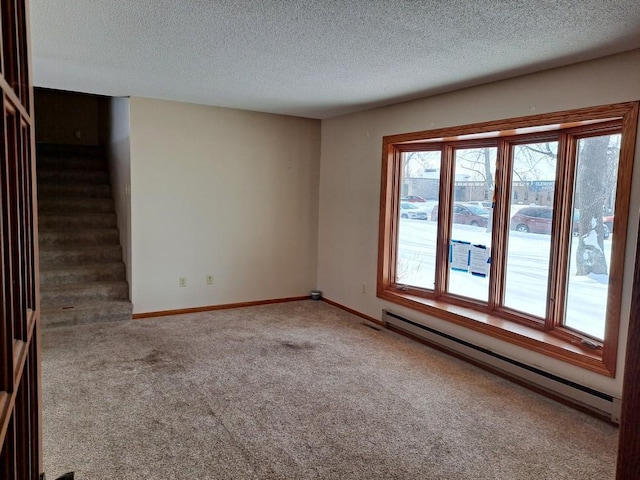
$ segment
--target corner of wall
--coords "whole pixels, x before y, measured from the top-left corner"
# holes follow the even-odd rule
[[[106,145],[109,161],[109,166],[112,190],[117,216],[117,223],[126,271],[126,276],[129,287],[129,298],[133,301],[132,262],[131,235],[131,197],[130,193],[131,177],[130,124],[130,102],[128,97],[114,97],[108,99],[105,117],[108,128],[107,141]]]

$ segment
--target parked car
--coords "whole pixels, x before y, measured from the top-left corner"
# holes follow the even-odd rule
[[[521,232],[526,232],[547,234],[551,234],[553,211],[552,207],[538,206],[530,206],[521,209],[512,216],[510,223],[511,230],[515,230]]]
[[[490,211],[493,207],[492,202],[490,201],[471,201],[467,202],[461,202],[466,205],[470,205]]]
[[[511,230],[515,230],[521,232],[526,232],[546,234],[550,234],[552,227],[553,210],[551,207],[539,206],[532,206],[523,208],[514,214],[511,219],[510,226]],[[579,212],[576,208],[574,212],[572,230],[573,235],[577,235],[579,230]],[[606,224],[603,224],[603,233],[604,239],[609,238],[610,232]]]
[[[477,206],[459,202],[455,202],[453,206],[453,214],[452,223],[465,224],[473,226],[485,227],[488,225],[490,212],[483,208]],[[431,213],[431,221],[437,221],[438,217],[438,204],[435,204]]]
[[[401,198],[401,201],[413,203],[423,203],[427,201],[426,199],[420,196],[414,195],[409,195]]]
[[[418,208],[417,206],[411,203],[407,202],[400,202],[400,217],[402,218],[428,220],[428,215],[426,210]]]

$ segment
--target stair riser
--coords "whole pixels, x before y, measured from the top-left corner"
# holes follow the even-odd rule
[[[39,226],[41,317],[42,326],[46,328],[60,326],[128,320],[132,315],[132,306],[130,301],[125,266],[122,262],[122,253],[106,157],[103,149],[86,147],[51,145],[38,145],[36,170],[37,174]]]
[[[121,280],[125,280],[125,267],[123,263],[108,264],[95,266],[94,265],[80,268],[66,268],[51,270],[41,270],[40,275],[40,280],[42,288],[74,284],[86,284],[94,282],[104,282]]]
[[[116,214],[100,214],[71,216],[57,215],[43,215],[39,216],[39,228],[42,230],[80,229],[86,229],[117,228]]]
[[[38,184],[76,184],[80,183],[89,184],[109,184],[109,177],[108,172],[98,171],[67,171],[45,170],[37,171]]]
[[[119,284],[87,286],[80,289],[56,290],[49,291],[45,289],[41,290],[41,303],[43,307],[50,305],[61,305],[70,306],[97,301],[114,300],[126,300],[128,297],[128,286],[125,281]]]
[[[40,214],[57,213],[61,214],[80,213],[114,213],[114,203],[112,199],[104,198],[95,198],[91,199],[79,198],[48,198],[43,196],[39,199],[38,206],[38,210]]]
[[[39,155],[37,158],[37,169],[46,170],[76,170],[107,171],[108,166],[107,161],[101,158],[84,157],[46,156]]]
[[[122,261],[122,255],[121,248],[118,244],[117,246],[106,246],[92,249],[70,250],[56,250],[40,249],[40,265],[41,269],[54,268],[58,266],[64,266],[101,263],[116,262]]]
[[[108,185],[65,184],[38,184],[38,196],[41,197],[74,197],[97,198],[111,198],[111,187]]]
[[[116,303],[107,307],[103,306],[87,311],[86,309],[44,310],[41,313],[41,321],[43,328],[47,328],[85,324],[130,320],[132,316],[132,304],[124,305],[120,303]]]
[[[119,233],[117,229],[108,229],[92,230],[69,231],[42,231],[39,235],[39,246],[44,247],[60,246],[59,247],[109,245],[115,245],[119,244]]]
[[[105,150],[103,146],[81,145],[57,144],[51,144],[39,143],[37,146],[37,157],[75,157],[98,158],[105,158]]]

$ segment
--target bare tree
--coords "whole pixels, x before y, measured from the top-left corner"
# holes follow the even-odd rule
[[[513,171],[514,177],[521,181],[544,179],[550,173],[555,175],[555,163],[557,156],[557,143],[546,143],[522,145],[517,146],[517,159],[514,163]],[[457,158],[458,164],[461,169],[469,171],[472,177],[484,181],[487,190],[492,190],[494,181],[494,168],[492,160],[492,148],[485,148],[471,149],[459,152]]]
[[[521,181],[532,180],[541,180],[551,172],[555,173],[555,166],[557,158],[557,142],[546,142],[545,143],[518,145],[516,148],[516,159],[514,163],[513,173],[516,178]]]
[[[493,146],[486,148],[480,148],[464,150],[458,150],[456,158],[456,165],[463,170],[470,172],[470,176],[475,179],[481,179],[485,184],[485,189],[488,191],[492,190],[494,182],[494,175],[493,171],[495,167],[492,163],[492,150],[496,150]]]
[[[427,171],[437,170],[440,166],[438,162],[434,162],[433,152],[409,152],[405,154],[404,161],[404,169],[403,173],[405,179],[417,176],[421,176],[421,174]],[[437,163],[437,165],[433,164]]]
[[[607,188],[608,183],[607,178],[612,172],[608,167],[614,154],[609,148],[611,136],[602,136],[583,139],[579,142],[578,166],[576,175],[575,206],[579,209],[578,243],[576,254],[576,275],[583,276],[591,273],[598,274],[607,274],[608,270],[606,258],[604,252],[604,230],[602,218],[606,201],[610,193]],[[616,156],[616,171],[617,169],[617,154]]]

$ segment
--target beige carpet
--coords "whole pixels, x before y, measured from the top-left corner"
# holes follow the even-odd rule
[[[365,321],[321,302],[300,302],[143,320],[51,329],[43,332],[43,377],[45,470],[49,479],[73,469],[78,479],[428,479],[614,479],[617,429],[467,364],[388,331],[377,331],[364,325]]]

